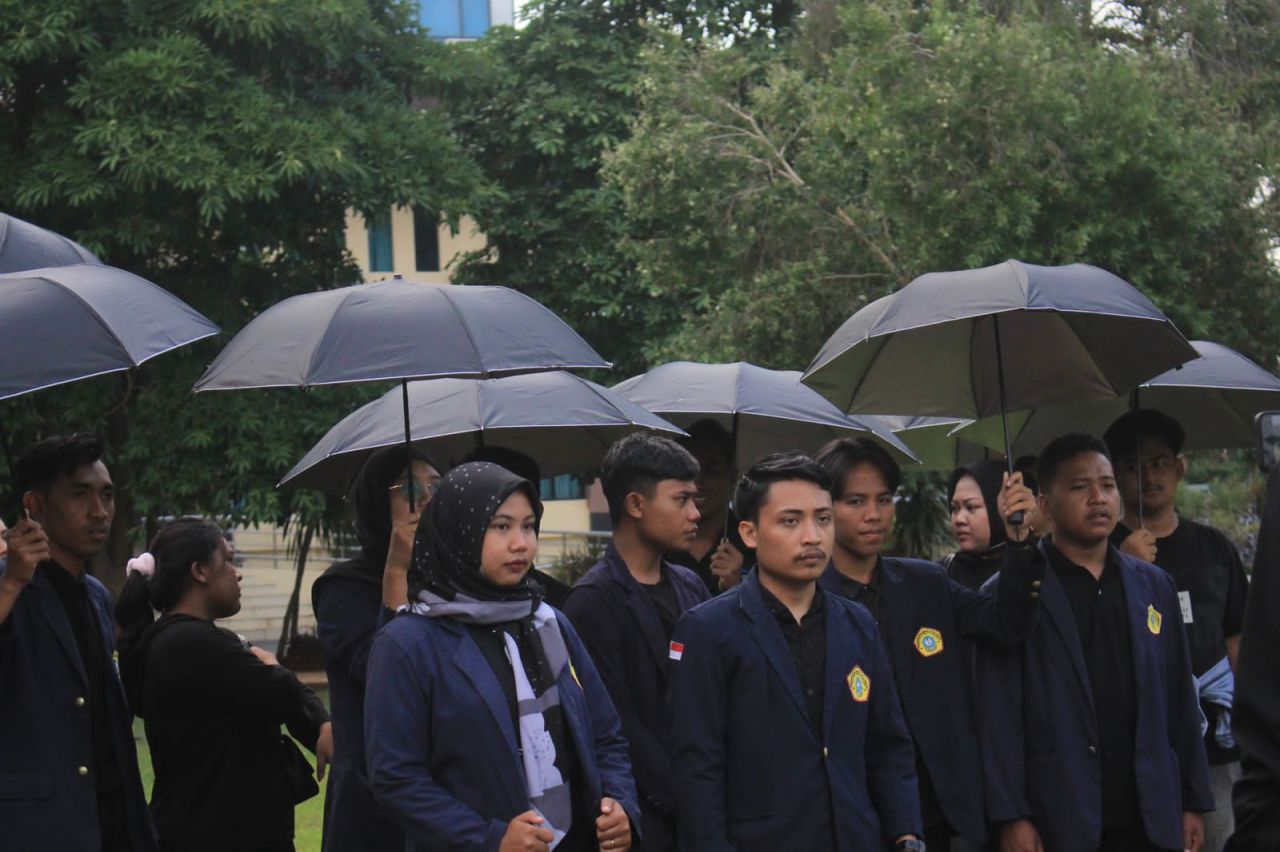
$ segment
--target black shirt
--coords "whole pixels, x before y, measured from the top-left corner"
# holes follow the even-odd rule
[[[838,580],[841,594],[845,597],[861,604],[869,610],[874,620],[886,651],[890,649],[887,621],[883,616],[883,596],[881,580],[880,563],[877,559],[877,564],[868,582],[864,584],[837,571]]]
[[[674,588],[671,582],[668,572],[664,566],[661,572],[660,580],[655,584],[641,584],[655,608],[664,631],[664,636],[670,641],[676,623],[681,615],[681,611]]]
[[[824,594],[821,589],[816,589],[810,608],[798,624],[790,610],[761,584],[760,589],[766,605],[779,623],[795,663],[809,717],[817,731],[822,732],[826,651],[826,632]]]
[[[1096,579],[1087,569],[1072,562],[1050,544],[1046,549],[1053,570],[1064,589],[1072,611],[1090,680],[1099,737],[1098,749],[1102,790],[1102,817],[1104,826],[1140,825],[1135,766],[1135,736],[1137,713],[1134,665],[1128,615],[1120,566],[1110,550],[1100,579]]]
[[[110,669],[107,652],[83,573],[75,577],[56,562],[49,561],[41,565],[53,587],[70,624],[88,683],[86,701],[90,719],[96,795],[99,806],[100,827],[105,849],[129,849],[128,825],[118,817],[124,808],[122,775],[114,753],[106,702],[107,692],[115,675]]]

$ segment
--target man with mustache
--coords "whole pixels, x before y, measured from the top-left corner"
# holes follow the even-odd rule
[[[1214,809],[1194,685],[1175,585],[1163,570],[1117,551],[1108,541],[1121,511],[1119,492],[1105,445],[1093,436],[1070,434],[1052,441],[1039,461],[1040,507],[1053,523],[1053,535],[1036,546],[1010,547],[1004,571],[1016,560],[1040,561],[1047,565],[1040,597],[1041,611],[1023,645],[1008,651],[978,648],[975,683],[989,818],[998,825],[1002,852],[1123,852],[1182,849],[1201,852],[1204,812]]]
[[[665,560],[663,555],[686,547],[696,533],[699,516],[695,503],[698,464],[690,453],[669,439],[637,432],[614,443],[604,458],[600,477],[615,531],[604,554],[574,588],[563,607],[595,663],[621,719],[623,732],[630,746],[633,771],[642,805],[641,836],[646,850],[668,850],[675,842],[667,730],[666,701],[670,666],[667,648],[676,622],[683,613],[710,595],[695,572]]]
[[[114,626],[110,593],[86,571],[90,559],[105,545],[114,514],[114,491],[98,439],[86,434],[51,437],[32,446],[14,465],[24,516],[7,532],[8,560],[0,571],[0,827],[0,849],[55,849],[68,852],[150,852],[155,846],[138,768],[129,710],[114,661]]]
[[[887,651],[903,710],[916,750],[926,845],[937,852],[946,852],[954,835],[961,835],[979,849],[986,841],[981,769],[971,702],[970,676],[972,653],[963,640],[1010,645],[1025,637],[1042,583],[1043,565],[1020,563],[1006,572],[994,594],[975,591],[951,579],[938,563],[881,555],[893,527],[900,468],[886,450],[871,440],[846,438],[829,442],[815,458],[835,482],[834,520],[835,532],[832,560],[819,581],[821,587],[868,607]],[[1021,510],[1029,519],[1036,504],[1020,473],[1005,476],[1005,485],[995,500],[1001,519]],[[1005,522],[1007,541],[1018,542],[1031,535],[1029,523],[1014,527]]]
[[[678,625],[668,654],[676,662],[672,683],[672,772],[681,848],[703,852],[775,852],[779,850],[923,850],[913,749],[896,696],[891,670],[873,621],[865,608],[819,588],[817,581],[829,561],[833,543],[832,482],[824,469],[805,455],[779,453],[760,460],[745,474],[736,491],[742,539],[757,552],[756,566],[736,588],[688,612]]]
[[[1205,852],[1219,852],[1235,828],[1230,805],[1233,782],[1240,776],[1239,751],[1231,732],[1230,705],[1234,692],[1233,673],[1243,626],[1248,583],[1237,549],[1221,531],[1180,516],[1175,508],[1178,485],[1186,473],[1186,461],[1182,454],[1186,436],[1179,422],[1156,410],[1142,409],[1125,414],[1109,427],[1104,437],[1115,463],[1119,490],[1124,504],[1124,518],[1110,538],[1121,550],[1153,563],[1170,574],[1178,590],[1181,607],[1179,617],[1187,634],[1193,673],[1205,683],[1201,705],[1209,724],[1205,738],[1216,809],[1206,820]]]

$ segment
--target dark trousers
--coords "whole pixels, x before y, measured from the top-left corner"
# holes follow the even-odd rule
[[[1145,832],[1141,827],[1126,826],[1122,827],[1104,827],[1099,852],[1167,852],[1152,844],[1147,838]]]

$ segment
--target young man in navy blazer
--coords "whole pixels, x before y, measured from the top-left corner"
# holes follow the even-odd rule
[[[868,610],[820,589],[816,582],[829,561],[833,540],[831,482],[824,469],[806,456],[782,453],[758,461],[740,482],[736,495],[742,540],[757,551],[757,566],[738,587],[688,612],[678,625],[668,653],[676,663],[671,689],[673,774],[681,848],[701,852],[776,852],[782,850],[923,850],[913,749],[894,690],[892,672]]]
[[[666,696],[671,664],[667,651],[675,623],[686,610],[710,597],[706,586],[692,570],[665,561],[663,554],[684,549],[696,533],[699,513],[695,504],[698,464],[687,450],[667,438],[637,433],[617,441],[605,456],[600,476],[614,527],[613,538],[600,561],[579,581],[563,607],[591,655],[620,716],[642,805],[641,835],[645,850],[669,850],[675,845],[674,802],[670,786],[670,762],[667,739]]]
[[[14,465],[25,516],[9,529],[7,563],[0,570],[0,849],[72,852],[150,852],[156,847],[139,774],[129,708],[114,660],[115,632],[110,593],[86,571],[89,559],[105,545],[114,515],[114,488],[97,438],[81,434],[48,438],[31,447]]]
[[[1056,439],[1042,452],[1039,463],[1040,508],[1053,522],[1053,536],[1035,546],[1010,547],[1003,571],[1019,560],[1046,564],[1039,615],[1023,645],[1008,651],[978,649],[976,683],[989,817],[999,825],[1003,852],[1131,852],[1135,850],[1200,850],[1203,842],[1203,812],[1214,809],[1195,689],[1176,589],[1168,573],[1118,551],[1107,541],[1122,511],[1116,479],[1104,445],[1092,436],[1073,434]]]
[[[934,852],[944,852],[956,834],[980,848],[986,840],[981,767],[972,707],[970,656],[961,639],[1008,646],[1024,639],[1034,612],[1044,566],[1024,564],[1005,572],[994,594],[976,592],[952,580],[938,563],[915,559],[884,557],[880,554],[892,530],[900,468],[884,448],[868,439],[839,439],[826,445],[816,457],[836,486],[834,505],[835,538],[832,560],[819,581],[821,586],[869,608],[886,648],[905,718],[915,746],[925,841]],[[1029,514],[1035,507],[1034,497],[1015,472],[1000,494],[997,507],[1002,518],[1019,511]],[[1009,541],[1016,541],[1030,534],[1028,527],[1005,525]]]

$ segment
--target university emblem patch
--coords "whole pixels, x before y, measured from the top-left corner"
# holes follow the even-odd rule
[[[1154,605],[1149,605],[1147,612],[1147,626],[1150,632],[1154,635],[1159,635],[1161,631],[1162,619],[1162,615],[1154,607]]]
[[[944,648],[942,636],[938,630],[923,626],[917,633],[914,639],[914,647],[922,657],[930,657],[942,652]]]
[[[859,666],[855,666],[850,672],[847,678],[848,684],[853,700],[860,703],[864,703],[868,701],[871,687],[871,683],[869,678]]]

